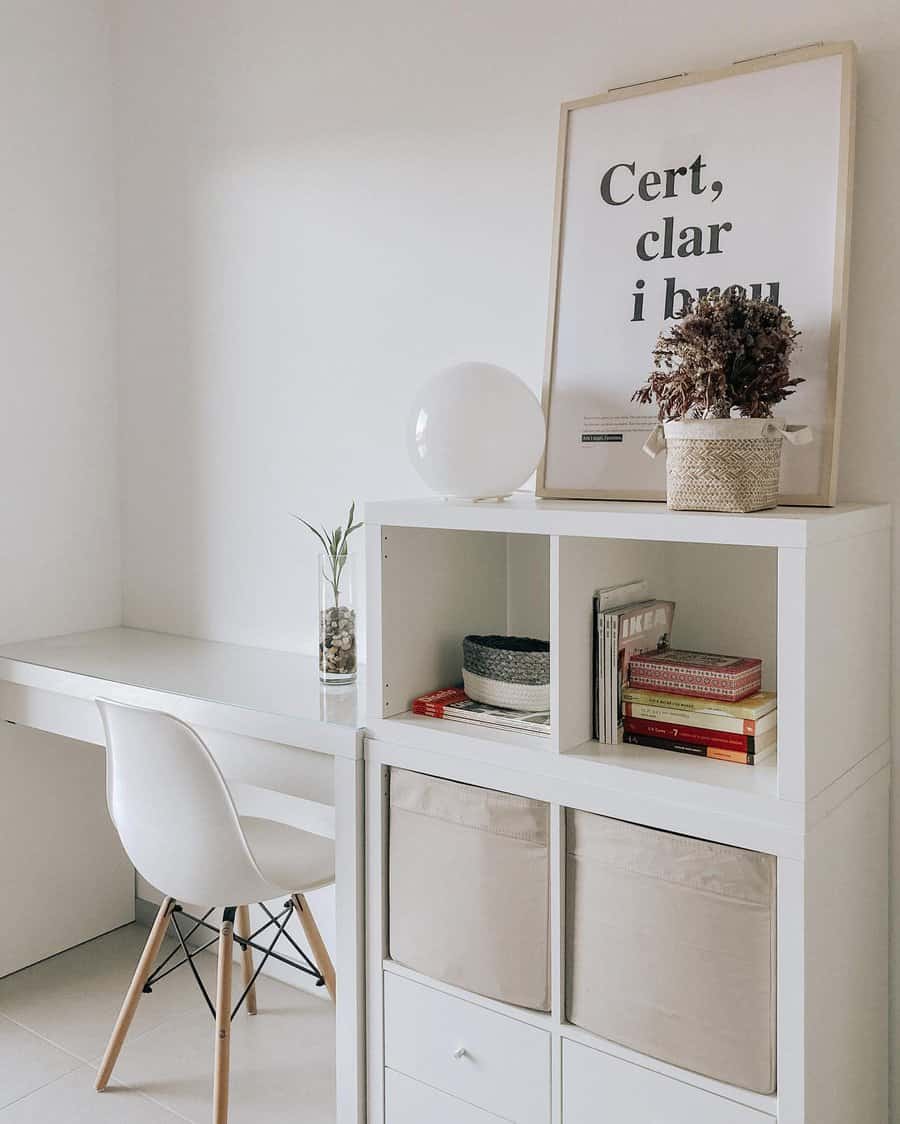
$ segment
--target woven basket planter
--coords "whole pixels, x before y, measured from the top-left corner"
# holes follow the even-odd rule
[[[529,638],[498,636],[470,636],[463,638],[463,676],[465,693],[473,700],[487,704],[525,712],[550,710],[550,644],[546,641]]]
[[[667,452],[667,501],[669,509],[729,512],[750,512],[773,508],[778,504],[779,480],[782,442],[785,437],[794,444],[807,444],[812,437],[808,428],[787,426],[779,420],[762,418],[730,418],[669,421],[663,425],[664,437],[655,431],[644,449],[653,456],[664,448]]]

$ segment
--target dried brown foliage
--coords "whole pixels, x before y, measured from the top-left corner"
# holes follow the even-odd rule
[[[770,417],[776,405],[791,395],[804,379],[789,376],[790,357],[800,334],[783,308],[766,300],[749,297],[737,287],[696,299],[685,316],[660,336],[653,354],[655,369],[631,399],[644,404],[656,403],[660,421],[688,418],[726,418],[734,414],[746,417]]]

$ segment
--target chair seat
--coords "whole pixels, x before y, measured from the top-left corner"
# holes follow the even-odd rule
[[[293,827],[267,819],[241,816],[240,823],[253,856],[265,880],[285,894],[305,893],[329,884],[335,880],[335,857],[333,840]]]

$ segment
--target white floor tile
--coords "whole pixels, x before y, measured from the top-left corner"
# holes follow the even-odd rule
[[[147,930],[138,925],[130,925],[0,980],[0,1012],[86,1062],[94,1061],[101,1056],[147,937]],[[135,1037],[156,1026],[170,1016],[193,1009],[203,1002],[186,966],[154,987],[153,993],[142,997],[130,1034]],[[201,957],[203,979],[209,989],[215,987],[215,962],[212,956]],[[176,945],[167,942],[164,955]]]
[[[0,1108],[36,1090],[79,1067],[80,1063],[78,1059],[51,1045],[31,1032],[0,1016]]]
[[[177,1124],[180,1118],[147,1098],[123,1088],[111,1087],[101,1095],[93,1089],[94,1072],[90,1067],[82,1067],[0,1110],[0,1124]]]
[[[333,1124],[335,1111],[334,1013],[332,1004],[270,980],[258,981],[259,1014],[251,1018],[243,1009],[232,1023],[230,1101],[229,1124],[279,1124],[296,1119],[308,1124]],[[176,1016],[127,1045],[116,1069],[116,1078],[198,1124],[208,1123],[213,1066],[214,1026],[208,1011]]]
[[[94,1066],[67,1071],[79,1063],[63,1050],[91,1063],[100,1058],[148,932],[137,925],[126,927],[0,981],[0,1026],[12,1020],[63,1049],[59,1050],[17,1026],[10,1032],[38,1078],[26,1078],[34,1092],[12,1092],[21,1098],[0,1109],[0,1124],[172,1124],[177,1119],[209,1124],[214,1043],[213,1022],[186,965],[158,984],[151,995],[143,996],[107,1093],[93,1092]],[[267,1124],[301,1119],[306,1124],[333,1124],[335,1115],[334,1007],[330,1002],[261,976],[257,982],[259,1015],[250,1017],[243,1008],[233,1023],[231,1053],[231,1108],[228,1124]],[[19,1068],[24,1081],[28,1066],[7,1062],[7,1045],[0,1036],[0,1106],[3,1101],[4,1062],[10,1070],[10,1088]],[[214,996],[215,956],[205,953],[199,960],[201,975]],[[233,988],[235,1000],[240,993],[240,969],[236,964]]]

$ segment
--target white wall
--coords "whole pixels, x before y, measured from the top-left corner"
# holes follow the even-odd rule
[[[116,207],[113,140],[111,23],[105,0],[0,0],[0,642],[118,624],[121,613],[115,328]],[[0,818],[6,839],[16,841],[0,858],[0,879],[7,907],[0,975],[130,920],[132,874],[106,814],[101,749],[26,729],[2,726],[3,803]],[[102,881],[87,910],[81,902],[92,878]],[[49,926],[43,913],[49,900],[56,901],[60,916]]]
[[[466,6],[449,0],[389,0],[328,5],[289,1],[121,0],[117,10],[121,216],[121,461],[124,484],[125,617],[128,623],[276,647],[312,647],[313,544],[287,517],[290,510],[335,522],[349,499],[419,491],[403,450],[403,423],[413,387],[427,374],[450,361],[476,356],[511,366],[537,388],[542,367],[558,104],[614,85],[699,68],[815,40],[856,39],[861,51],[857,175],[841,496],[900,501],[897,304],[900,300],[900,145],[900,13],[895,0],[761,0],[751,8],[690,0],[616,4],[585,0],[490,0]],[[765,144],[765,122],[735,121],[751,143]],[[895,904],[896,963],[900,964],[900,911]]]
[[[0,1],[0,471],[0,641],[118,624],[121,606],[117,476],[115,346],[115,187],[112,141],[110,24],[104,0]]]

